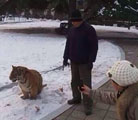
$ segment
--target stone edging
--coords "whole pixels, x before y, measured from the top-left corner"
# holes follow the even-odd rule
[[[64,112],[68,109],[72,107],[72,105],[65,104],[59,108],[46,116],[40,119],[41,120],[51,120]]]

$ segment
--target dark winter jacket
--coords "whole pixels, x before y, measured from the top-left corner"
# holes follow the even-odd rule
[[[80,25],[81,26],[74,28],[76,27],[73,27],[69,30],[66,43],[63,59],[64,57],[64,60],[68,60],[69,59],[72,61],[70,62],[80,63],[84,63],[95,62],[96,57],[98,48],[98,42],[96,33],[95,29],[91,26],[84,22]]]

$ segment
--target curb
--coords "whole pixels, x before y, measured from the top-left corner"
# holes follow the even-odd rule
[[[119,45],[118,47],[120,50],[121,56],[121,60],[125,60],[125,52],[123,50]]]
[[[59,108],[46,116],[40,119],[41,120],[51,120],[56,117],[58,116],[73,106],[73,105],[64,104],[64,105]]]

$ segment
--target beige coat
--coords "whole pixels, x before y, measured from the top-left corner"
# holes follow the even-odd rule
[[[138,83],[134,84],[128,87],[121,95],[117,100],[117,93],[115,92],[102,91],[98,90],[91,90],[90,94],[91,98],[97,101],[99,101],[110,104],[116,104],[117,111],[119,120],[138,120]]]

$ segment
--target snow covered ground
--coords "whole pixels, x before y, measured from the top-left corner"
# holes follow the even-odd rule
[[[11,71],[11,66],[13,65],[17,66],[20,65],[25,66],[29,68],[38,70],[42,75],[44,84],[46,83],[48,87],[45,87],[40,95],[39,95],[37,100],[22,100],[19,95],[21,92],[18,86],[15,86],[11,88],[0,91],[0,120],[38,120],[43,117],[54,111],[66,103],[68,98],[69,100],[72,96],[71,94],[70,81],[71,77],[70,72],[70,67],[66,67],[63,71],[62,69],[45,73],[47,71],[62,65],[63,57],[63,53],[65,45],[65,37],[61,36],[49,34],[30,34],[10,33],[6,33],[0,32],[0,87],[10,84],[9,75]],[[101,81],[106,78],[105,73],[110,66],[116,61],[121,59],[120,49],[116,46],[104,40],[99,40],[99,49],[97,59],[95,63],[94,62],[94,67],[92,73],[93,77],[92,84],[94,86]],[[16,28],[30,27],[29,26],[33,25],[34,27],[39,26],[39,27],[46,26],[43,21],[39,21],[34,23],[32,22],[26,23],[1,25],[0,26],[1,30],[5,26],[9,29],[12,25]],[[57,25],[56,21],[47,21],[45,23],[52,26]]]

